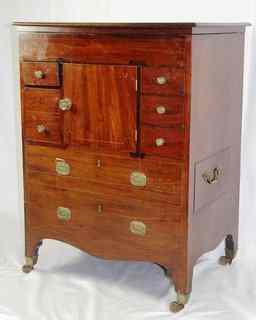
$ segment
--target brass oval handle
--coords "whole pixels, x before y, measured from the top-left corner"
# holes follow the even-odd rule
[[[39,79],[43,79],[45,77],[45,73],[41,70],[36,70],[34,73],[35,78],[41,80]]]
[[[70,165],[63,159],[57,158],[55,160],[55,167],[57,174],[62,175],[70,175],[71,167],[70,169]]]
[[[71,109],[72,105],[72,101],[68,98],[63,98],[65,99],[60,99],[59,102],[59,109],[63,111],[67,111]]]
[[[58,207],[57,210],[57,215],[58,219],[65,221],[67,221],[71,219],[71,210],[68,208],[62,207]]]
[[[147,183],[147,177],[144,173],[135,171],[131,173],[130,178],[130,182],[132,185],[142,187],[146,185]]]
[[[130,232],[137,235],[144,236],[146,235],[146,229],[147,229],[145,224],[141,221],[137,221],[135,220],[130,222]]]
[[[36,130],[37,128],[37,132],[41,134],[46,132],[47,131],[46,127],[42,124],[38,124],[40,125],[37,125]]]
[[[159,114],[165,114],[166,112],[166,107],[164,106],[157,106],[156,108],[156,112]]]
[[[202,176],[204,180],[207,184],[214,184],[218,182],[219,180],[219,179],[223,173],[221,169],[219,167],[215,167],[212,171],[213,172],[209,172],[209,171],[203,173]]]
[[[166,77],[164,76],[158,76],[156,79],[156,83],[159,85],[165,85],[168,81]]]
[[[156,146],[159,147],[164,145],[165,143],[165,139],[163,138],[157,138],[155,141]]]

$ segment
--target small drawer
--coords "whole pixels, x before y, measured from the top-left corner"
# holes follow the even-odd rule
[[[56,89],[51,89],[35,88],[25,87],[23,90],[23,99],[24,111],[27,112],[33,111],[38,112],[61,113],[58,105],[59,101],[61,98],[61,94],[60,90]]]
[[[34,142],[39,143],[43,143],[56,145],[60,145],[63,143],[62,130],[63,130],[61,116],[57,114],[53,114],[40,112],[26,112],[24,120],[24,137],[26,141]]]
[[[146,124],[166,127],[184,123],[184,105],[183,98],[177,97],[170,97],[152,96],[148,96],[146,95],[141,97],[141,123]]]
[[[159,95],[170,96],[174,95],[177,96],[184,96],[185,71],[182,69],[178,69],[163,67],[159,68],[149,67],[142,67],[142,94],[155,94]]]
[[[229,190],[230,186],[230,152],[230,148],[229,148],[199,162],[195,166],[195,196],[194,211],[198,211],[202,208],[208,205],[222,196]]]
[[[50,86],[48,87],[56,86],[60,86],[59,71],[59,67],[57,63],[47,62],[23,62],[21,65],[21,70],[22,78],[24,85],[35,86]]]
[[[175,159],[184,159],[184,130],[182,127],[164,128],[153,127],[144,125],[141,129],[141,148],[143,153],[162,156],[166,156]]]

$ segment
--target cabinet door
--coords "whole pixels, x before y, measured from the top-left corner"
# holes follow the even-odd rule
[[[100,150],[107,149],[122,151],[136,151],[136,129],[137,97],[136,88],[137,68],[134,66],[112,65],[100,65],[78,64],[66,63],[63,70],[64,90],[64,97],[69,98],[72,102],[72,107],[66,120],[69,122],[71,144],[77,145],[86,145],[91,148]]]

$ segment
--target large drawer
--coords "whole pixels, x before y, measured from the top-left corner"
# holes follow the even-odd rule
[[[101,216],[107,218],[118,217],[122,218],[126,217],[130,219],[141,220],[146,220],[171,221],[175,223],[181,221],[181,216],[180,212],[167,205],[162,205],[160,202],[144,201],[140,199],[128,199],[119,194],[115,196],[104,193],[100,193],[93,194],[88,192],[68,190],[54,185],[52,186],[41,184],[38,182],[28,180],[27,185],[27,191],[26,202],[31,203],[37,207],[44,208],[45,206],[50,207],[56,211],[58,207],[66,207],[71,209],[76,208],[80,210],[84,215]]]
[[[26,169],[29,179],[50,185],[56,185],[67,189],[74,190],[87,191],[93,193],[101,193],[110,194],[114,197],[121,195],[125,197],[144,200],[161,201],[167,202],[176,207],[183,207],[183,202],[185,189],[184,184],[184,175],[183,164],[159,160],[143,159],[135,159],[127,157],[113,156],[105,154],[90,153],[78,148],[69,148],[65,150],[30,145],[26,145],[25,149]]]

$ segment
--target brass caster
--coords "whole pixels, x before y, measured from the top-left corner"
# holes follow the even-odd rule
[[[190,296],[190,294],[183,294],[178,292],[177,295],[177,301],[172,302],[170,305],[170,311],[174,313],[176,313],[184,309],[185,305],[188,301]]]
[[[22,268],[22,271],[25,273],[30,273],[34,268],[35,263],[36,265],[37,259],[39,257],[35,256],[33,257],[26,257],[25,260],[25,264]]]
[[[232,261],[233,259],[229,257],[223,256],[222,255],[219,259],[219,264],[223,266],[227,265],[230,264],[228,265],[232,264]]]
[[[176,302],[172,302],[170,305],[170,311],[174,313],[176,313],[182,310],[183,308],[184,310],[184,304],[180,304]]]
[[[34,269],[33,266],[28,265],[24,265],[22,268],[22,271],[25,273],[29,273]]]

